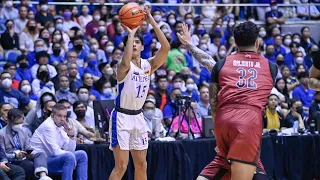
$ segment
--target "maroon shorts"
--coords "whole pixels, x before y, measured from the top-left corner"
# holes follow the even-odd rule
[[[214,123],[215,126],[214,129],[217,147],[216,146],[217,155],[213,161],[202,171],[200,175],[206,177],[210,179],[227,179],[231,177],[230,168],[230,163],[234,161],[242,163],[249,164],[256,166],[264,173],[264,169],[260,160],[260,146],[262,135],[262,113],[260,109],[250,106],[243,106],[245,105],[237,106],[229,106],[218,109]]]

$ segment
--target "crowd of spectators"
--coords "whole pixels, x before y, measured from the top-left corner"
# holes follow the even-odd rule
[[[69,158],[79,160],[77,172],[83,170],[86,165],[86,156],[83,152],[73,153],[67,152],[61,149],[74,151],[74,143],[90,143],[100,137],[94,117],[93,100],[115,100],[117,93],[116,67],[123,55],[125,30],[121,25],[117,13],[119,6],[102,5],[105,1],[98,1],[101,5],[49,5],[47,1],[40,0],[38,5],[33,5],[27,0],[21,0],[20,4],[14,5],[12,0],[3,0],[0,14],[0,63],[1,69],[0,82],[0,143],[4,152],[0,151],[0,176],[14,176],[8,172],[7,159],[24,168],[26,172],[47,178],[47,168],[57,170],[57,167],[43,167],[43,153],[48,156],[65,154]],[[177,38],[176,33],[181,32],[183,23],[187,24],[192,32],[192,43],[212,56],[215,61],[219,61],[237,50],[232,30],[239,20],[265,20],[265,26],[261,26],[259,34],[260,46],[258,52],[268,60],[277,64],[279,68],[274,90],[268,99],[263,118],[265,129],[278,129],[294,127],[308,130],[310,120],[316,121],[320,116],[320,94],[308,88],[308,73],[313,61],[311,53],[319,50],[318,43],[310,36],[311,32],[310,28],[304,26],[299,33],[285,34],[281,32],[281,25],[288,21],[300,21],[310,19],[320,19],[319,7],[303,5],[309,0],[286,0],[282,2],[270,1],[270,7],[251,7],[215,6],[215,4],[244,3],[266,3],[265,1],[213,0],[171,0],[167,1],[155,0],[154,3],[183,3],[191,5],[178,7],[156,6],[152,7],[152,15],[171,44],[171,48],[165,64],[151,76],[150,88],[143,110],[150,139],[155,139],[166,135],[188,137],[189,127],[196,137],[200,137],[202,129],[202,117],[210,115],[209,94],[208,85],[211,73],[197,62]],[[145,21],[138,31],[144,37],[144,49],[140,56],[146,59],[152,56],[159,49],[160,45],[151,26]],[[187,107],[181,105],[181,97],[191,97]],[[24,152],[35,148],[35,153],[31,161]],[[205,28],[203,21],[213,21],[211,29]],[[12,164],[11,170],[17,172],[16,176],[22,176],[21,171]],[[61,128],[57,125],[62,118],[66,118],[66,124]],[[278,3],[298,5],[278,8]],[[192,3],[208,4],[202,7],[193,7]],[[140,5],[151,6],[149,1],[140,1]],[[60,139],[45,139],[57,134]],[[52,131],[47,131],[51,127],[57,127]],[[61,113],[67,111],[66,117]],[[58,160],[51,158],[48,162]],[[111,2],[125,2],[114,0]],[[68,167],[75,164],[67,164]]]

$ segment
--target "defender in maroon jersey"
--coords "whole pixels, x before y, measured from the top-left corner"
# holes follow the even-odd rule
[[[256,53],[259,47],[258,34],[259,30],[258,26],[251,22],[244,22],[235,27],[234,32],[235,39],[239,52],[229,56],[224,60],[215,63],[210,56],[199,50],[192,45],[189,37],[190,33],[184,26],[183,30],[183,34],[178,34],[179,39],[190,51],[195,58],[210,71],[212,70],[210,86],[210,102],[215,125],[215,134],[217,146],[217,155],[213,161],[202,171],[197,180],[210,179],[223,179],[242,180],[261,179],[267,179],[267,177],[261,174],[265,174],[260,158],[260,145],[262,134],[262,110],[266,103],[274,84],[274,79],[277,74],[277,66],[260,55]]]

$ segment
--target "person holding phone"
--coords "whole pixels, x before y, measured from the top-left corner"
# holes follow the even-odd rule
[[[34,175],[41,180],[51,180],[51,178],[47,176],[48,172],[47,167],[47,159],[45,153],[32,153],[31,147],[29,143],[32,134],[28,128],[21,126],[24,120],[24,116],[23,112],[17,109],[11,109],[8,113],[8,125],[4,127],[4,128],[0,130],[0,144],[4,149],[7,157],[10,162],[23,168],[27,176],[31,177]]]

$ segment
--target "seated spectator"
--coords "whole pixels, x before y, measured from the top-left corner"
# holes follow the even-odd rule
[[[315,91],[309,88],[308,83],[309,85],[309,76],[307,72],[303,72],[299,74],[298,75],[297,77],[300,84],[297,88],[296,87],[293,91],[292,96],[293,98],[298,100],[301,101],[305,112],[308,112],[309,110],[309,108],[312,102],[314,97]]]
[[[279,94],[280,92],[283,96],[284,94],[285,100],[284,102],[280,102],[280,104],[282,107],[287,109],[288,107],[288,103],[290,99],[287,86],[287,82],[282,78],[278,78],[275,83],[275,87],[279,92]]]
[[[29,112],[25,118],[24,125],[25,125],[30,129],[33,134],[37,128],[49,117],[50,117],[52,111],[52,107],[56,104],[56,99],[54,95],[50,92],[46,91],[43,91],[42,95],[39,98],[36,107]]]
[[[292,38],[290,34],[287,34],[283,36],[283,46],[284,44],[283,48],[284,47],[286,51],[286,54],[290,53],[291,49],[290,51],[290,47],[289,47],[292,41]]]
[[[301,129],[305,129],[304,120],[305,118],[303,114],[303,109],[302,102],[300,100],[292,99],[289,108],[290,108],[289,112],[286,117],[285,122],[287,128],[291,128],[294,127],[296,121],[296,124],[298,124],[298,128]]]
[[[50,11],[49,13],[49,9],[48,2],[47,0],[40,0],[39,2],[40,10],[37,14],[36,12],[35,19],[38,23],[38,27],[41,27],[41,29],[44,27],[47,22],[49,22],[53,21],[53,17],[51,13]]]
[[[0,148],[0,179],[9,180],[24,180],[25,178],[25,174],[24,169],[16,165],[10,164],[6,156],[5,150],[1,147]]]
[[[269,38],[264,41],[266,45],[273,44],[271,45],[275,44],[275,37],[281,34],[280,29],[280,28],[276,26],[272,26],[272,27],[269,33],[271,33]]]
[[[0,103],[9,103],[15,108],[22,107],[26,107],[30,109],[31,109],[33,105],[34,104],[30,103],[30,99],[28,98],[19,91],[11,88],[12,82],[12,77],[10,73],[4,72],[0,74],[1,85],[2,85],[0,89]]]
[[[24,118],[24,113],[17,109],[11,109],[8,113],[8,120],[9,124],[5,127],[0,130],[0,144],[5,150],[8,158],[12,164],[18,165],[24,169],[27,176],[32,177],[34,173],[34,175],[42,180],[52,180],[46,175],[48,174],[46,154],[40,152],[35,154],[29,154],[25,151],[32,150],[30,143],[31,134],[30,130],[22,126]]]
[[[30,82],[34,81],[33,80],[32,75],[30,69],[28,69],[29,63],[26,56],[25,55],[21,55],[17,57],[17,62],[19,66],[19,68],[18,66],[14,77],[14,79],[15,79],[19,81],[26,80]]]
[[[76,22],[72,20],[72,14],[70,10],[71,9],[66,8],[64,11],[63,15],[64,19],[63,27],[64,32],[67,32],[74,27],[80,28],[80,25]]]
[[[93,18],[89,13],[89,9],[87,5],[83,5],[81,11],[81,15],[79,17],[79,22],[80,26],[82,29],[86,29],[86,25],[93,20]]]
[[[147,21],[144,21],[139,30],[138,29],[139,33],[143,36],[143,44],[144,48],[142,52],[141,53],[141,58],[146,59],[150,58],[151,56],[151,50],[152,38],[153,40],[152,34],[148,31],[148,27],[149,25]]]
[[[170,99],[172,100],[165,105],[163,110],[164,120],[168,128],[170,126],[173,119],[179,112],[177,112],[178,110],[178,108],[175,102],[177,96],[182,96],[182,92],[180,88],[176,88],[172,89],[172,90],[170,94]]]
[[[187,95],[192,98],[190,99],[195,102],[199,102],[200,99],[197,85],[195,84],[193,79],[190,76],[186,81],[186,92],[185,90],[186,95]]]
[[[58,42],[54,43],[53,42],[51,49],[52,47],[52,54],[51,52],[50,57],[49,64],[50,64],[56,67],[58,66],[58,64],[63,63],[64,63],[65,59],[64,56],[65,52],[63,51],[62,53],[62,48],[61,43],[56,43]]]
[[[276,109],[279,104],[279,100],[280,100],[278,96],[274,94],[271,94],[268,98],[268,100],[266,108],[263,115],[264,129],[271,130],[269,129],[274,129],[279,130],[286,125],[285,124],[284,116],[278,111]]]
[[[314,127],[318,127],[317,124],[319,121],[320,123],[320,92],[318,92],[320,91],[316,92],[314,97],[314,101],[311,105],[309,109],[309,117],[308,122],[311,122],[309,121],[314,120],[316,122],[316,126]]]
[[[103,86],[101,90],[100,89],[101,95],[101,100],[114,100],[116,99],[116,95],[115,95],[111,86],[111,83],[107,81],[104,84],[103,82]]]
[[[213,58],[216,62],[220,60],[223,60],[226,56],[227,55],[226,46],[222,45],[220,45],[218,49],[218,51],[214,56]]]
[[[287,53],[286,52],[286,49],[283,47],[282,42],[282,37],[280,35],[276,35],[274,38],[274,43],[275,55],[277,56],[278,54],[282,54],[284,57]]]
[[[100,94],[98,91],[93,88],[94,79],[93,75],[89,73],[85,73],[82,77],[83,85],[89,90],[91,95],[92,95],[94,99],[90,99],[93,100],[99,100],[101,99]]]
[[[186,138],[189,136],[188,133],[188,129],[191,128],[190,131],[194,136],[195,138],[200,137],[201,137],[202,127],[202,121],[200,117],[197,117],[196,113],[197,111],[197,105],[195,102],[191,102],[191,106],[188,109],[186,113],[187,113],[187,115],[182,112],[180,116],[174,118],[172,122],[170,132],[171,136],[172,136],[176,137],[177,135],[183,137],[181,138]],[[188,118],[188,114],[190,114],[190,127],[188,124],[189,120]],[[177,134],[178,130],[180,133],[181,134]],[[179,129],[180,126],[180,130],[177,129]]]
[[[67,76],[63,75],[61,75],[59,79],[59,84],[60,88],[56,93],[56,97],[57,101],[59,101],[63,99],[68,100],[72,105],[76,100],[77,102],[78,98],[76,94],[72,92],[70,92],[69,84],[69,80]]]
[[[271,11],[267,12],[266,11],[265,18],[267,27],[268,26],[275,25],[279,27],[280,25],[285,23],[285,18],[282,13],[278,10],[277,2],[276,0],[272,0],[270,3],[270,5]]]
[[[158,76],[156,80],[157,87],[155,91],[156,107],[160,109],[162,111],[167,103],[170,102],[170,95],[167,89],[168,87],[168,81],[167,76],[163,75],[162,76]]]
[[[209,99],[209,90],[207,86],[202,86],[200,89],[200,102],[199,100],[198,105],[197,109],[199,111],[197,112],[200,116],[200,117],[209,115],[210,106]]]
[[[200,85],[209,86],[209,82],[211,77],[211,72],[208,71],[208,69],[202,66],[201,68],[200,75]]]
[[[37,73],[40,66],[41,65],[45,65],[47,67],[48,71],[49,75],[48,73],[50,79],[56,76],[57,74],[56,68],[49,64],[48,64],[50,56],[49,55],[46,51],[41,51],[36,54],[36,64],[33,65],[30,70],[31,70],[32,75],[33,79],[36,79],[37,77]]]
[[[106,63],[101,63],[98,67],[99,71],[101,72],[103,76],[97,81],[94,84],[94,88],[100,90],[101,90],[103,85],[105,82],[109,82],[111,83],[111,87],[115,87],[117,85],[117,81],[113,76],[113,70],[110,66],[110,64]]]
[[[8,103],[1,103],[0,106],[0,129],[4,128],[8,123],[8,113],[12,108],[12,106]]]
[[[79,36],[75,36],[73,40],[73,49],[70,51],[75,51],[76,53],[75,61],[77,62],[78,66],[84,68],[85,66],[85,60],[87,59],[88,53],[83,47],[84,47],[84,45],[83,38]],[[74,58],[73,56],[72,58]],[[70,62],[69,60],[68,62]],[[73,60],[72,62],[74,62]]]
[[[164,137],[165,135],[165,130],[162,124],[163,119],[163,115],[160,109],[156,108],[155,105],[155,99],[151,98],[147,98],[144,104],[143,109],[143,113],[145,118],[148,135],[149,139],[156,139],[160,137]]]
[[[201,8],[202,16],[205,18],[207,18],[211,20],[214,20],[215,17],[219,15],[216,15],[216,13],[217,7],[213,4],[215,4],[219,3],[215,0],[207,0],[202,2],[204,3],[202,4],[207,4],[206,6],[202,6]]]
[[[127,34],[125,30],[122,26],[120,22],[116,22],[118,23],[115,26],[115,30],[114,43],[115,47],[120,49],[124,49],[124,38],[126,34]]]
[[[278,54],[276,57],[276,63],[278,66],[278,73],[276,79],[278,78],[282,78],[281,69],[281,68],[284,64],[284,56],[282,54]]]
[[[71,116],[71,111],[73,111],[71,105],[69,101],[63,99],[58,102],[59,104],[63,104],[67,109],[67,124],[68,125],[64,126],[68,136],[71,137],[77,138],[77,142],[80,142],[80,138],[84,137],[88,139],[92,138],[96,135],[94,133],[89,131],[84,127],[82,125],[77,119],[70,118]]]
[[[87,121],[88,123],[86,116],[87,106],[83,103],[85,102],[80,101],[76,101],[73,105],[73,112],[75,113],[76,117],[75,119],[87,130],[91,132],[95,133],[95,126],[91,126],[92,123],[88,124]]]
[[[65,55],[68,51],[69,47],[68,46],[68,41],[71,41],[67,38],[65,38],[65,36],[69,37],[67,34],[62,31],[58,29],[55,29],[52,34],[52,38],[49,51],[51,54],[52,52],[54,56],[51,57],[55,58],[51,60],[53,61],[57,60],[61,60],[61,58],[64,58],[59,56],[65,56]],[[60,21],[60,19],[57,19],[56,22],[57,24]],[[58,49],[61,51],[57,51],[57,47],[61,47]],[[61,45],[59,46],[53,46],[56,44]],[[53,50],[56,49],[55,51]]]
[[[101,75],[101,73],[98,68],[98,61],[96,55],[94,53],[90,53],[87,57],[88,66],[84,69],[84,74],[91,74],[93,77],[94,82],[98,81],[100,79]]]
[[[8,62],[4,65],[3,69],[5,70],[2,72],[6,72],[10,73],[11,77],[15,77],[16,73],[16,65],[14,63]],[[12,82],[11,88],[15,89],[17,90],[19,86],[20,81],[19,81],[15,79],[13,79]]]
[[[285,65],[281,67],[281,73],[284,80],[286,81],[287,85],[288,92],[290,97],[292,97],[292,91],[297,87],[300,85],[299,81],[294,77],[291,76],[290,69],[289,70],[288,66]]]
[[[32,152],[36,153],[41,152],[46,154],[48,167],[49,172],[56,173],[62,173],[62,179],[72,179],[73,175],[73,170],[77,171],[76,172],[76,179],[87,179],[88,161],[87,155],[83,150],[75,151],[76,147],[76,141],[68,137],[66,132],[62,129],[66,125],[67,115],[67,110],[65,106],[61,104],[56,104],[52,109],[52,115],[48,118],[37,128],[30,141],[30,145],[35,150]]]
[[[74,63],[70,63],[68,69],[69,78],[70,86],[69,84],[70,90],[70,92],[76,93],[78,89],[82,86],[82,80],[77,76],[78,74],[78,66],[77,64],[73,62]]]
[[[299,33],[293,33],[292,37],[292,41],[298,43],[298,51],[301,51],[303,54],[304,57],[306,54],[305,50],[304,49],[301,45],[300,42],[301,44],[301,37]]]
[[[100,19],[99,23],[98,32],[91,38],[94,38],[99,41],[103,38],[102,37],[106,36],[107,38],[107,40],[109,40],[106,29],[106,23],[107,21]]]
[[[37,72],[37,77],[33,80],[32,85],[32,89],[34,94],[38,97],[40,97],[42,90],[44,89],[47,91],[51,91],[54,95],[55,93],[54,85],[50,79],[49,74],[49,70],[46,65],[40,65]]]
[[[54,88],[57,92],[60,88],[60,77],[63,76],[68,76],[68,68],[66,64],[59,64],[57,68],[58,73],[57,74],[56,76],[51,79],[51,81],[54,85]]]
[[[26,80],[22,80],[19,85],[19,89],[18,90],[22,92],[26,97],[30,99],[30,100],[33,104],[37,104],[36,103],[38,99],[38,96],[37,96],[34,94],[33,93],[30,82]]]
[[[19,16],[15,21],[14,27],[14,31],[15,33],[20,34],[25,30],[27,22],[28,22],[27,15],[28,15],[28,11],[27,7],[22,5],[21,7],[20,5],[19,12]]]
[[[36,54],[42,51],[47,51],[46,45],[43,39],[38,38],[38,39],[34,41],[34,50],[30,52],[27,54],[27,58],[29,63],[29,68],[30,68],[36,64],[37,63],[36,60]]]
[[[298,52],[299,44],[295,42],[292,42],[290,45],[290,53],[286,54],[285,57],[284,61],[285,65],[287,65],[289,67],[292,74],[295,74],[295,68],[296,60],[295,62],[296,53]]]
[[[48,29],[44,28],[40,30],[40,33],[39,38],[43,40],[45,43],[44,50],[48,50],[48,49],[50,45],[49,42],[50,44],[50,33]]]
[[[80,87],[77,92],[77,94],[79,101],[81,101],[87,106],[85,116],[85,120],[87,124],[91,127],[95,127],[94,111],[92,107],[89,106],[94,104],[93,103],[90,99],[89,100],[90,94],[89,90],[85,87]],[[71,118],[76,119],[76,115],[73,113],[71,117]]]
[[[101,19],[100,12],[97,8],[96,11],[95,9],[92,15],[93,19],[88,23],[87,24],[85,28],[86,36],[89,39],[95,35],[98,31],[99,25],[99,20]]]
[[[302,27],[301,32],[301,46],[305,49],[303,50],[307,51],[308,47],[313,45],[317,45],[317,44],[313,38],[311,37],[310,36],[310,28],[308,27]]]
[[[294,6],[287,6],[285,7],[281,7],[279,8],[279,12],[281,12],[288,22],[289,21],[297,21],[301,20],[301,19],[297,17],[296,7]],[[287,5],[292,4],[296,4],[296,1],[291,1],[290,3],[290,0],[284,0],[283,3],[283,4]]]
[[[171,49],[168,54],[165,64],[165,66],[167,70],[174,70],[176,72],[180,72],[182,68],[186,66],[186,60],[184,54],[182,54],[179,50],[179,48],[181,45],[180,41],[177,40],[173,42],[171,46]]]
[[[314,44],[314,45],[309,46],[307,49],[307,54],[304,58],[304,61],[308,69],[309,70],[312,66],[313,59],[311,55],[313,52],[317,52],[319,49],[319,47],[318,46]]]
[[[4,5],[1,10],[1,14],[0,18],[7,20],[14,20],[18,18],[19,13],[17,9],[13,7],[13,1],[11,0],[5,0],[3,5]]]
[[[271,62],[275,63],[275,49],[273,44],[270,44],[266,46],[266,54],[263,56]]]
[[[0,41],[1,46],[5,52],[9,50],[18,50],[19,48],[19,36],[18,34],[14,32],[14,24],[13,20],[7,20],[5,24],[6,26],[6,30],[5,32],[1,34]]]
[[[19,48],[24,54],[35,51],[34,47],[37,39],[39,38],[39,32],[36,21],[34,20],[29,20],[24,31],[24,32],[21,33],[19,37],[19,44],[20,48]],[[30,63],[30,61],[29,59],[29,65],[31,66],[34,64]],[[32,61],[34,61],[33,58]]]
[[[320,17],[320,13],[316,6],[311,4],[309,5],[306,4],[309,3],[309,0],[301,0],[302,4],[300,4],[297,8],[297,13],[298,17],[302,19],[302,20],[313,19],[318,19]]]
[[[99,49],[99,44],[97,40],[98,39],[92,38],[90,40],[90,52],[94,54],[95,54],[97,61],[96,65],[97,64],[98,66],[100,63],[107,62],[106,55],[105,57],[105,52],[103,50]],[[89,55],[90,57],[90,54]]]

